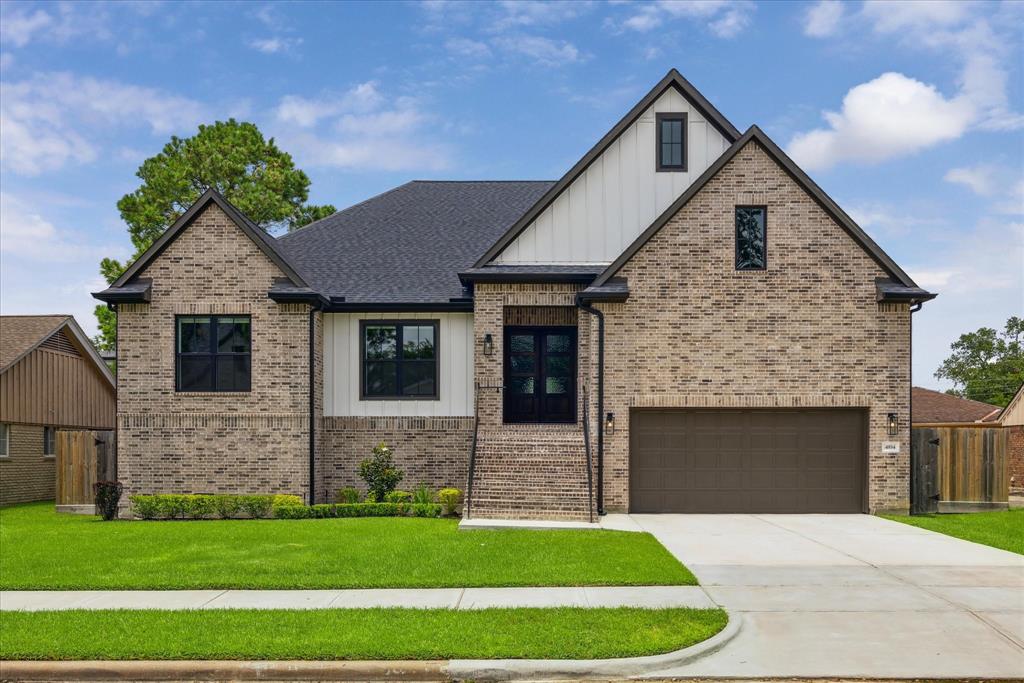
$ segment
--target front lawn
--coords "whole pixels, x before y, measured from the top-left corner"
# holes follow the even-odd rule
[[[233,520],[158,522],[99,521],[98,517],[55,514],[52,502],[0,508],[0,589],[191,589],[214,588],[310,589],[325,588],[640,585],[696,585],[695,577],[649,534],[611,531],[458,530],[454,519],[380,518],[293,520]]]
[[[885,516],[891,520],[896,521],[970,541],[1006,550],[1024,555],[1024,509],[1013,509],[1003,511],[957,514],[938,514],[907,516]]]
[[[705,640],[724,628],[728,616],[720,609],[557,608],[549,609],[426,610],[388,609],[142,611],[108,610],[103,611],[3,612],[4,634],[0,642],[0,660],[342,660],[546,658],[571,659],[630,657],[668,652]]]

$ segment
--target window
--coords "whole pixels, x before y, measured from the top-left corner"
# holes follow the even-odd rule
[[[251,376],[251,324],[249,316],[177,316],[176,321],[176,390],[182,392],[246,392],[250,390]]]
[[[0,423],[0,457],[8,457],[10,452],[10,424]]]
[[[687,167],[686,150],[686,137],[687,117],[686,113],[658,113],[656,117],[657,139],[657,171],[686,171]]]
[[[361,322],[361,397],[365,399],[438,399],[438,365],[437,344],[439,328],[438,321],[413,320],[406,322],[377,321],[367,320]]]
[[[736,206],[735,214],[736,245],[735,250],[736,270],[764,270],[766,266],[766,220],[767,208],[763,206]]]
[[[47,426],[43,428],[43,456],[54,456],[56,452],[55,437],[55,428]]]

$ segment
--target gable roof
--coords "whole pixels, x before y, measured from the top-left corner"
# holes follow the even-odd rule
[[[652,223],[594,282],[594,286],[601,286],[614,276],[640,249],[751,141],[756,141],[774,161],[780,165],[792,179],[806,191],[824,211],[844,229],[893,279],[905,288],[918,288],[913,280],[800,168],[757,126],[753,125],[737,140]],[[935,294],[927,293],[920,300],[934,298]]]
[[[676,88],[730,143],[740,138],[740,132],[691,84],[677,70],[673,68],[604,136],[558,181],[531,207],[473,264],[473,268],[481,268],[498,255],[575,180],[631,125],[669,88]]]
[[[1024,424],[1024,384],[1023,382],[1009,403],[1000,413],[998,417],[998,421],[1009,426],[1014,426]]]
[[[912,390],[912,424],[995,422],[1002,411],[998,406],[963,398],[937,391],[915,386]]]
[[[213,188],[206,190],[186,212],[173,224],[111,285],[111,289],[116,289],[130,282],[166,249],[202,212],[211,203],[217,204],[224,212],[288,278],[294,285],[306,287],[306,283],[289,263],[277,247],[275,239],[245,216]]]
[[[85,356],[89,357],[100,373],[113,388],[115,382],[112,373],[91,342],[71,315],[6,315],[0,317],[0,374],[4,373],[54,335],[62,330],[66,331]]]
[[[361,304],[448,304],[454,299],[468,304],[458,273],[470,268],[474,261],[554,183],[550,181],[412,181],[280,237],[276,242],[279,250],[298,266],[312,289],[329,298],[345,297],[345,307]]]

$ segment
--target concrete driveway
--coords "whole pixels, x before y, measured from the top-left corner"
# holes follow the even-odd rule
[[[631,516],[692,570],[712,599],[733,612],[741,613],[745,623],[739,635],[719,652],[684,667],[659,673],[664,676],[940,677],[1024,677],[1024,557],[868,515],[635,515]]]

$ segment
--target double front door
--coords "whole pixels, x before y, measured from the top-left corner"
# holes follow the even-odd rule
[[[565,326],[509,326],[504,329],[504,373],[505,379],[504,402],[504,419],[506,423],[571,423],[576,421],[577,334],[577,328]]]

